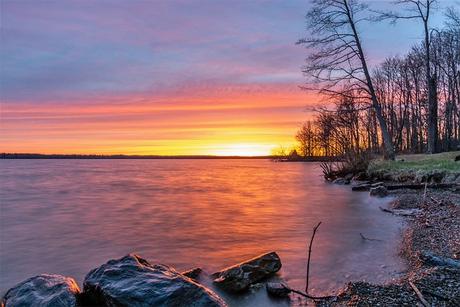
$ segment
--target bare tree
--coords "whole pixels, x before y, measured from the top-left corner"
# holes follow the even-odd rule
[[[316,144],[316,132],[315,132],[311,121],[306,121],[299,130],[296,135],[296,139],[299,143],[300,145],[300,149],[302,156],[306,157],[310,157],[314,155]]]
[[[435,153],[438,148],[438,108],[436,76],[432,74],[431,67],[431,31],[429,25],[430,15],[437,1],[438,0],[398,0],[393,2],[396,5],[402,6],[406,9],[404,13],[390,11],[388,12],[380,12],[379,20],[390,19],[393,23],[400,19],[417,19],[422,21],[424,33],[425,61],[425,73],[427,86],[428,110],[428,122],[427,153]]]
[[[376,94],[357,27],[363,21],[368,19],[361,14],[368,8],[357,0],[313,0],[313,5],[307,14],[307,27],[310,33],[309,37],[299,40],[298,43],[307,47],[311,54],[306,58],[307,63],[303,70],[306,75],[312,78],[313,82],[319,85],[320,93],[331,95],[343,94],[339,90],[344,86],[358,93],[360,99],[364,99],[370,102],[377,118],[383,138],[385,157],[391,159],[395,156],[394,148],[382,110]]]

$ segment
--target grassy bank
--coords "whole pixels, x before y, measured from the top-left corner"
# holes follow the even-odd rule
[[[424,154],[401,155],[394,161],[387,161],[380,159],[373,160],[368,167],[367,176],[380,180],[385,180],[397,182],[455,182],[460,176],[460,161],[455,161],[455,157],[460,155],[460,151],[449,152],[430,155]]]

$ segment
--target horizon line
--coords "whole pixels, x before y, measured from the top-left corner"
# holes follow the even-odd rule
[[[257,158],[261,159],[266,158],[270,158],[277,157],[274,155],[250,155],[246,156],[242,155],[157,155],[151,154],[147,155],[139,154],[62,154],[26,153],[14,153],[2,152],[0,155],[0,159],[15,159],[13,158],[22,159],[27,158],[31,159],[38,158],[72,158],[76,159],[80,158],[99,159],[111,159],[109,158],[118,159],[126,159],[130,158],[133,159],[137,158],[142,159],[169,159],[167,158],[176,159],[222,159],[228,159],[235,158],[233,159]]]

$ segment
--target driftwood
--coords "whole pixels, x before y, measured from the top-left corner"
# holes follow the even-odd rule
[[[423,262],[436,265],[443,266],[451,267],[455,268],[460,269],[460,261],[450,258],[439,256],[427,251],[422,251],[420,254],[420,258]]]
[[[385,186],[387,190],[410,189],[418,190],[431,189],[444,189],[457,187],[460,185],[456,183],[439,183],[437,184],[401,184],[387,185],[383,184],[384,188]],[[355,186],[352,187],[352,191],[369,191],[371,187],[375,187],[371,184],[363,184]]]
[[[423,306],[427,307],[431,307],[431,305],[426,300],[423,296],[419,289],[415,286],[415,284],[410,281],[409,280],[409,284],[412,288],[418,297]]]
[[[387,209],[382,207],[378,207],[381,211],[389,213],[400,216],[409,216],[409,217],[418,215],[422,211],[419,209]]]
[[[431,189],[443,189],[456,187],[459,185],[455,183],[439,183],[437,184],[404,184],[392,185],[388,185],[384,186],[389,190],[406,189],[410,189],[421,190],[426,188],[424,187]]]

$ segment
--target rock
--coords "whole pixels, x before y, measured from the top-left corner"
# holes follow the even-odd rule
[[[233,266],[227,268],[211,275],[215,278],[214,283],[226,290],[233,292],[239,292],[247,289],[250,285],[259,281],[267,277],[280,270],[282,265],[279,256],[274,252],[270,252]]]
[[[291,291],[285,284],[278,282],[270,282],[266,284],[266,289],[269,294],[273,296],[280,297],[288,297],[288,296]]]
[[[352,191],[369,191],[371,187],[371,185],[366,183],[367,184],[362,184],[356,185],[352,187]]]
[[[371,196],[384,197],[388,195],[388,193],[387,189],[383,186],[376,186],[378,187],[374,187],[370,188],[370,194]]]
[[[338,178],[336,179],[331,183],[336,184],[342,185],[349,184],[349,181],[344,178]]]
[[[198,267],[196,268],[194,268],[187,271],[182,272],[181,274],[186,276],[192,279],[197,279],[201,273],[202,271],[202,269]]]
[[[28,307],[32,306],[51,307],[70,307],[77,306],[77,295],[81,292],[76,282],[73,278],[57,275],[42,274],[28,279],[18,284],[6,292],[1,304],[7,307]]]
[[[354,176],[353,173],[349,173],[345,175],[344,178],[347,182],[348,181],[352,180],[353,176]]]
[[[352,179],[352,180],[357,181],[363,181],[368,179],[368,177],[366,173],[364,172],[360,172],[356,174]]]
[[[84,281],[83,298],[85,304],[92,305],[102,305],[114,307],[123,306],[143,307],[152,306],[226,306],[225,302],[212,291],[198,284],[187,277],[179,273],[172,268],[161,264],[152,265],[146,260],[134,254],[130,254],[122,258],[108,261],[107,263],[89,272],[86,276]]]

